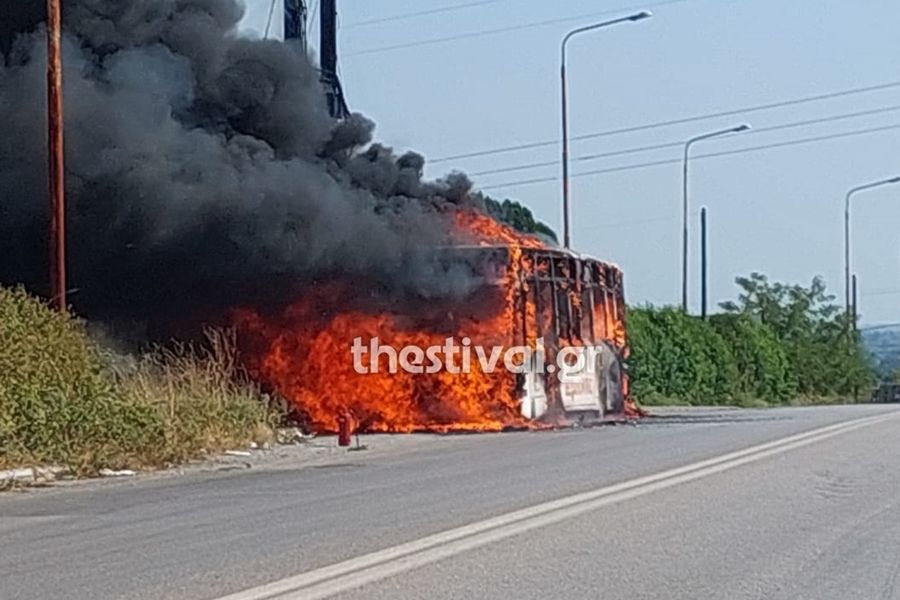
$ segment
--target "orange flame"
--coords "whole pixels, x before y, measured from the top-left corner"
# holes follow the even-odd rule
[[[268,346],[255,368],[262,377],[306,414],[311,428],[317,431],[336,431],[338,414],[349,410],[360,427],[368,431],[465,430],[499,430],[507,426],[524,425],[514,393],[514,376],[502,370],[491,374],[483,373],[473,356],[471,372],[454,374],[445,369],[433,374],[389,373],[385,356],[378,361],[379,371],[366,374],[356,373],[350,352],[352,340],[359,337],[367,347],[372,338],[397,350],[410,345],[426,348],[444,344],[445,336],[438,333],[412,330],[404,326],[400,318],[387,314],[371,315],[358,312],[340,313],[319,324],[314,313],[314,303],[301,302],[291,307],[288,320],[267,321],[255,313],[243,312],[237,317],[245,334],[267,340]],[[473,339],[484,333],[491,334],[497,322],[483,324],[467,323],[461,325]],[[361,363],[369,368],[369,355]]]
[[[269,384],[301,410],[313,431],[336,432],[338,415],[348,410],[357,421],[357,426],[368,431],[407,432],[421,430],[500,430],[507,427],[525,427],[529,425],[520,414],[515,375],[500,366],[491,373],[483,372],[475,352],[471,352],[471,370],[467,373],[452,373],[445,369],[436,373],[414,374],[399,370],[390,374],[386,356],[378,361],[379,372],[358,373],[354,367],[350,344],[358,337],[366,348],[373,337],[399,352],[405,346],[424,348],[443,345],[446,338],[453,337],[458,345],[466,337],[484,347],[513,345],[513,314],[521,246],[542,247],[541,241],[518,233],[488,217],[474,212],[459,212],[454,214],[454,234],[459,243],[492,244],[510,246],[506,285],[497,291],[503,295],[496,312],[486,319],[451,314],[441,331],[427,330],[403,316],[386,312],[371,314],[358,310],[330,314],[341,292],[332,286],[317,289],[276,317],[265,317],[251,310],[235,311],[235,324],[252,347],[250,365],[259,378]],[[370,367],[370,354],[364,355],[362,364]]]
[[[423,349],[443,345],[447,337],[453,337],[458,345],[465,338],[485,348],[528,344],[534,347],[540,316],[533,302],[525,301],[524,313],[519,313],[523,290],[527,291],[526,276],[539,268],[522,251],[546,247],[539,239],[516,231],[477,211],[460,211],[452,214],[452,235],[458,245],[499,246],[506,250],[505,280],[487,290],[480,290],[476,304],[490,306],[489,315],[466,314],[467,307],[457,303],[439,319],[424,322],[399,312],[384,310],[339,309],[341,300],[351,285],[337,283],[316,287],[280,314],[272,316],[249,310],[236,311],[233,319],[249,350],[249,366],[258,377],[292,403],[304,417],[310,429],[321,432],[336,432],[340,414],[350,413],[359,429],[378,432],[445,431],[495,431],[510,427],[533,427],[520,413],[516,376],[501,365],[491,373],[483,372],[473,350],[469,373],[453,373],[444,368],[434,373],[408,373],[400,369],[389,373],[387,356],[376,361],[378,372],[360,373],[355,368],[350,346],[357,337],[366,348],[372,339],[397,351],[411,345]],[[621,335],[624,345],[624,329],[614,315],[616,310],[608,296],[594,315],[596,333]],[[580,312],[581,299],[575,289],[566,291]],[[369,352],[362,357],[363,366],[372,367]],[[519,330],[525,339],[513,338]]]

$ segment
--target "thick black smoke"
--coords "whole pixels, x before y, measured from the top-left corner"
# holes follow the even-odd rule
[[[240,39],[234,33],[243,11],[237,0],[69,0],[64,3],[64,61],[71,300],[83,315],[110,321],[191,321],[234,305],[284,300],[297,290],[337,277],[356,283],[360,289],[404,297],[436,297],[461,287],[457,276],[429,260],[426,248],[443,242],[448,209],[468,202],[470,182],[461,174],[436,182],[422,181],[423,158],[413,153],[395,156],[390,149],[371,142],[374,125],[360,114],[338,124],[327,115],[317,70],[299,50],[281,42]],[[37,292],[46,292],[47,243],[45,38],[39,1],[3,0],[1,37],[5,61],[0,72],[0,283],[24,283]]]

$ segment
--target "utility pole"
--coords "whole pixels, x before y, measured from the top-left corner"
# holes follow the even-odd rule
[[[689,186],[688,181],[690,150],[693,144],[705,140],[729,134],[746,131],[752,128],[747,123],[738,126],[692,137],[684,144],[683,175],[682,179],[683,187],[683,208],[682,231],[682,309],[687,315],[689,311],[688,300],[688,278],[689,228],[688,224],[689,214]]]
[[[858,283],[857,274],[852,274],[852,310],[851,314],[853,331],[856,332],[858,327]]]
[[[298,40],[304,53],[307,51],[307,38],[306,34],[308,10],[304,0],[284,0],[284,40]]]
[[[707,223],[707,208],[702,206],[700,214],[701,242],[701,315],[703,320],[707,320],[708,310],[708,251],[707,236],[708,232]]]
[[[349,116],[349,110],[347,106],[337,72],[337,11],[336,0],[320,0],[320,58],[321,80],[325,88],[328,108],[330,114],[333,118],[342,119]]]
[[[67,311],[66,287],[66,218],[64,176],[64,139],[61,40],[61,0],[47,0],[48,67],[47,72],[48,112],[48,169],[50,209],[50,254],[51,304],[61,312]]]

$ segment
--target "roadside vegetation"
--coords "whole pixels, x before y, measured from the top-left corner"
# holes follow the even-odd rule
[[[736,279],[740,292],[737,301],[721,304],[722,312],[706,320],[685,314],[676,308],[639,307],[630,309],[628,325],[632,355],[630,362],[634,393],[639,402],[646,404],[708,404],[754,406],[833,403],[868,399],[876,379],[874,367],[858,333],[848,333],[846,315],[828,294],[822,281],[816,278],[809,287],[772,283],[762,274]]]
[[[526,233],[540,236],[558,243],[557,233],[544,223],[535,219],[530,209],[516,201],[508,199],[503,200],[502,202],[476,192],[473,196],[476,200],[482,202],[488,214],[499,221],[511,226],[517,230]]]
[[[186,461],[208,453],[270,441],[283,415],[241,369],[233,333],[211,330],[202,344],[170,344],[136,356],[115,353],[94,342],[80,319],[58,313],[21,289],[0,288],[0,469],[19,466],[62,465],[83,476],[109,469],[156,467]],[[709,404],[755,406],[844,402],[857,397],[866,400],[877,376],[858,334],[847,334],[845,316],[818,278],[808,287],[771,283],[761,274],[736,280],[741,292],[736,301],[723,304],[721,313],[704,320],[671,308],[638,307],[629,311],[631,377],[636,398],[644,404]]]
[[[187,460],[205,453],[269,441],[279,416],[261,392],[239,369],[233,337],[228,332],[210,331],[204,344],[159,348],[138,357],[118,355],[105,350],[89,337],[82,321],[58,313],[20,289],[0,288],[0,468],[30,465],[62,464],[78,474],[91,474],[103,469],[154,467]]]

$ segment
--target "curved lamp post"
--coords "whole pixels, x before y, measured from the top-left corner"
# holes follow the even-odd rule
[[[851,231],[851,200],[853,195],[859,192],[882,186],[900,183],[900,176],[898,176],[858,186],[850,189],[847,193],[845,199],[844,231],[845,237],[844,259],[845,287],[845,308],[847,315],[851,315],[851,277],[850,273],[851,269],[850,245]]]
[[[567,33],[564,37],[561,44],[561,84],[562,142],[562,163],[564,247],[568,249],[571,241],[570,228],[569,188],[568,165],[568,133],[567,100],[566,55],[567,42],[573,37],[578,34],[622,23],[639,21],[651,17],[652,13],[648,11],[643,11],[631,15],[577,28]]]
[[[738,133],[751,129],[750,125],[742,124],[738,126],[699,135],[689,139],[684,146],[683,175],[683,228],[682,269],[682,308],[684,312],[688,313],[688,260],[689,238],[689,226],[688,169],[690,148],[696,142],[733,133]]]

